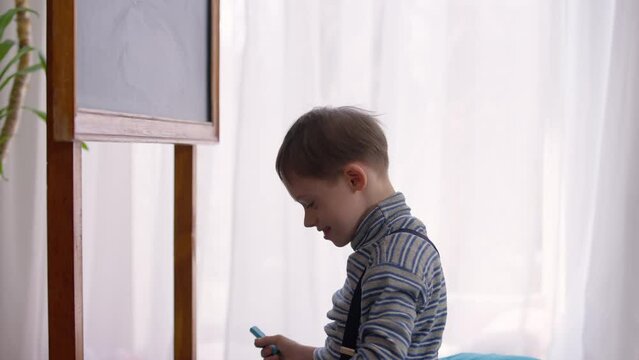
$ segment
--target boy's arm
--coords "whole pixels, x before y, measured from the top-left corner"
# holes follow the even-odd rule
[[[325,331],[327,335],[324,347],[317,348],[314,352],[314,360],[336,360],[340,358],[341,354],[339,353],[339,349],[341,345],[341,341],[342,331],[338,331],[338,325],[337,320],[333,319],[335,320],[329,323],[325,327]],[[341,324],[344,326],[344,323]]]
[[[357,353],[351,360],[370,358],[404,358],[411,343],[411,339],[418,306],[423,306],[426,291],[422,280],[413,273],[403,269],[395,264],[382,264],[370,267],[366,272],[362,290],[362,298],[363,314],[368,313],[368,319],[359,326],[363,336],[358,346]],[[327,336],[325,346],[316,349],[314,356],[318,360],[336,360],[340,358],[339,349],[341,345],[346,316],[339,322],[338,315],[329,313],[329,317],[334,321],[326,325],[325,329]],[[338,292],[334,297],[344,296]],[[334,299],[334,305],[338,302]]]
[[[406,357],[411,340],[418,308],[424,293],[423,280],[419,279],[415,274],[394,264],[382,264],[373,266],[367,270],[363,284],[362,306],[368,306],[368,319],[360,325],[360,329],[362,338],[357,350],[357,354],[352,359],[386,358],[401,359]],[[366,307],[362,311],[366,313]]]

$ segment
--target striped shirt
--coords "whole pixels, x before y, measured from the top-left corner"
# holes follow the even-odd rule
[[[358,227],[350,246],[356,251],[349,256],[347,264],[347,278],[343,287],[332,296],[333,307],[327,315],[331,322],[324,327],[327,337],[324,347],[314,350],[314,360],[340,359],[339,351],[352,297],[360,277],[363,272],[361,313],[357,352],[351,360],[370,359],[437,359],[447,316],[446,286],[438,252],[429,241],[408,232],[395,232],[401,229],[411,229],[425,234],[425,227],[421,221],[410,214],[410,208],[406,205],[404,196],[399,192],[383,201],[365,217]]]

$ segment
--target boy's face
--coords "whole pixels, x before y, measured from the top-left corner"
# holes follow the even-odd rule
[[[324,238],[331,241],[338,247],[342,247],[350,243],[357,227],[366,210],[365,203],[362,194],[361,184],[358,179],[344,171],[335,181],[331,181],[314,178],[302,177],[292,174],[284,183],[290,195],[304,207],[304,227],[314,227],[323,232]]]

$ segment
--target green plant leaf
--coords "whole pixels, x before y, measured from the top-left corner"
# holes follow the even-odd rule
[[[2,61],[9,51],[13,46],[16,43],[12,40],[8,39],[0,43],[0,61]]]
[[[18,9],[17,8],[13,8],[8,10],[0,16],[0,39],[2,39],[5,30],[15,15],[18,11]]]
[[[26,106],[22,108],[30,111],[40,118],[42,121],[46,122],[47,120],[47,116],[46,112],[41,111],[30,107],[26,107]]]
[[[39,17],[39,13],[37,11],[30,8],[22,7],[21,7],[17,9],[19,9],[19,11],[25,11],[33,14]]]
[[[37,11],[30,8],[24,7],[20,7],[16,9],[18,9],[18,12],[25,11],[33,14],[39,17],[39,13]]]
[[[39,50],[38,54],[39,60],[42,67],[46,75],[47,69],[47,64],[45,56]]]
[[[22,55],[30,51],[36,50],[34,48],[29,46],[25,46],[25,47],[20,48],[11,60],[11,61],[7,63],[0,73],[0,80],[4,77],[6,73],[11,67],[14,64],[19,60]]]
[[[84,142],[82,142],[81,145],[82,149],[87,150],[85,151],[89,151],[89,149],[88,145]]]
[[[32,13],[38,16],[40,15],[35,11],[31,9],[23,7],[16,7],[18,8],[13,8],[8,10],[0,16],[0,39],[2,39],[6,28],[10,23],[15,15],[19,12],[24,11]]]
[[[0,109],[0,119],[1,119],[7,116],[8,114],[8,106],[5,107],[1,108]]]
[[[3,163],[4,162],[0,161],[0,176],[3,180],[7,181],[8,179],[5,177],[3,167]]]
[[[11,79],[19,75],[23,75],[37,71],[41,69],[42,68],[40,63],[34,65],[32,65],[22,70],[16,72],[12,74],[3,81],[0,85],[0,91],[2,91],[7,84],[8,84]]]

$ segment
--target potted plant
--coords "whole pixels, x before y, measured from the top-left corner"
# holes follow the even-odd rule
[[[0,176],[6,180],[3,167],[12,139],[16,132],[24,109],[31,111],[46,122],[46,114],[42,111],[24,106],[24,101],[28,85],[30,74],[41,70],[46,71],[46,62],[43,54],[31,46],[31,27],[30,14],[38,14],[28,8],[28,0],[15,0],[15,6],[0,15],[0,93],[9,91],[7,104],[0,104]],[[7,36],[6,30],[14,18],[16,22],[16,37]],[[38,54],[38,61],[31,64],[33,52]]]

